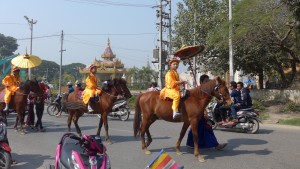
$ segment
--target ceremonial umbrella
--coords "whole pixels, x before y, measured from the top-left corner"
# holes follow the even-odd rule
[[[19,55],[11,60],[11,63],[16,66],[22,68],[32,68],[40,65],[42,61],[38,56],[26,54],[21,54],[23,55]]]
[[[188,59],[195,56],[203,51],[206,48],[202,45],[196,45],[194,46],[184,46],[180,48],[182,49],[180,49],[174,53],[174,56],[176,56],[180,58],[182,60]]]

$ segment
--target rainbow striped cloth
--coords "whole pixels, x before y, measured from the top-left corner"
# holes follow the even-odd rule
[[[169,155],[170,154],[168,154],[162,149],[158,155],[154,158],[146,168],[147,169],[183,169],[183,167],[178,165]]]

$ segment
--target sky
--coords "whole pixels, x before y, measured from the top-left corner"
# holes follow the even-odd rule
[[[30,20],[37,21],[33,26],[33,35],[32,54],[38,56],[44,60],[53,61],[60,64],[61,34],[63,30],[64,34],[63,49],[66,50],[63,54],[62,61],[62,65],[74,63],[82,63],[88,65],[92,64],[95,58],[102,61],[101,55],[104,51],[106,47],[108,37],[110,40],[110,45],[114,54],[123,62],[126,68],[135,66],[139,68],[147,65],[147,61],[151,63],[153,55],[152,51],[158,44],[158,30],[156,26],[158,20],[156,16],[156,8],[151,8],[159,4],[159,0],[60,0],[0,0],[0,33],[6,36],[11,36],[17,39],[19,47],[16,52],[21,54],[30,53],[30,35],[31,33],[28,22],[23,16],[27,16]],[[172,0],[172,18],[177,14],[177,4],[181,0]],[[187,70],[185,66],[181,65],[181,71]]]

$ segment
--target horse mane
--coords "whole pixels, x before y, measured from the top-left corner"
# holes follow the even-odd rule
[[[19,89],[22,90],[26,90],[26,86],[28,88],[30,81],[31,80],[26,80],[25,82],[21,82],[19,86]]]
[[[222,84],[224,82],[219,78],[221,77],[217,77],[214,79],[209,79],[207,82],[203,83],[200,85],[190,90],[192,92],[190,93],[195,93],[196,95],[201,96],[201,95],[206,93],[207,94],[211,94],[212,91],[215,90],[216,85],[221,81]]]

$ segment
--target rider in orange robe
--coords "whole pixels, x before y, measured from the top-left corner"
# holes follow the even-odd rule
[[[180,85],[185,82],[179,80],[179,75],[177,71],[180,61],[180,59],[174,58],[173,58],[168,61],[169,67],[170,65],[170,70],[166,73],[165,78],[165,86],[160,93],[160,97],[163,99],[164,99],[168,98],[173,99],[172,107],[173,113],[173,118],[177,118],[175,117],[179,115],[182,114],[178,112],[178,110],[180,99]]]
[[[95,65],[91,65],[89,68],[90,73],[88,77],[87,77],[85,81],[86,85],[85,90],[83,92],[83,102],[88,105],[89,99],[100,95],[101,91],[98,87],[97,82],[98,81],[96,75],[97,71],[97,67]],[[92,111],[90,107],[89,110],[90,113]]]
[[[2,84],[6,87],[6,91],[5,93],[4,100],[6,104],[6,108],[5,106],[4,111],[7,111],[9,108],[9,103],[11,99],[11,96],[14,95],[15,91],[18,90],[19,86],[21,82],[19,72],[20,72],[20,68],[13,65],[12,65],[11,69],[13,73],[9,75],[8,75],[2,80]]]

